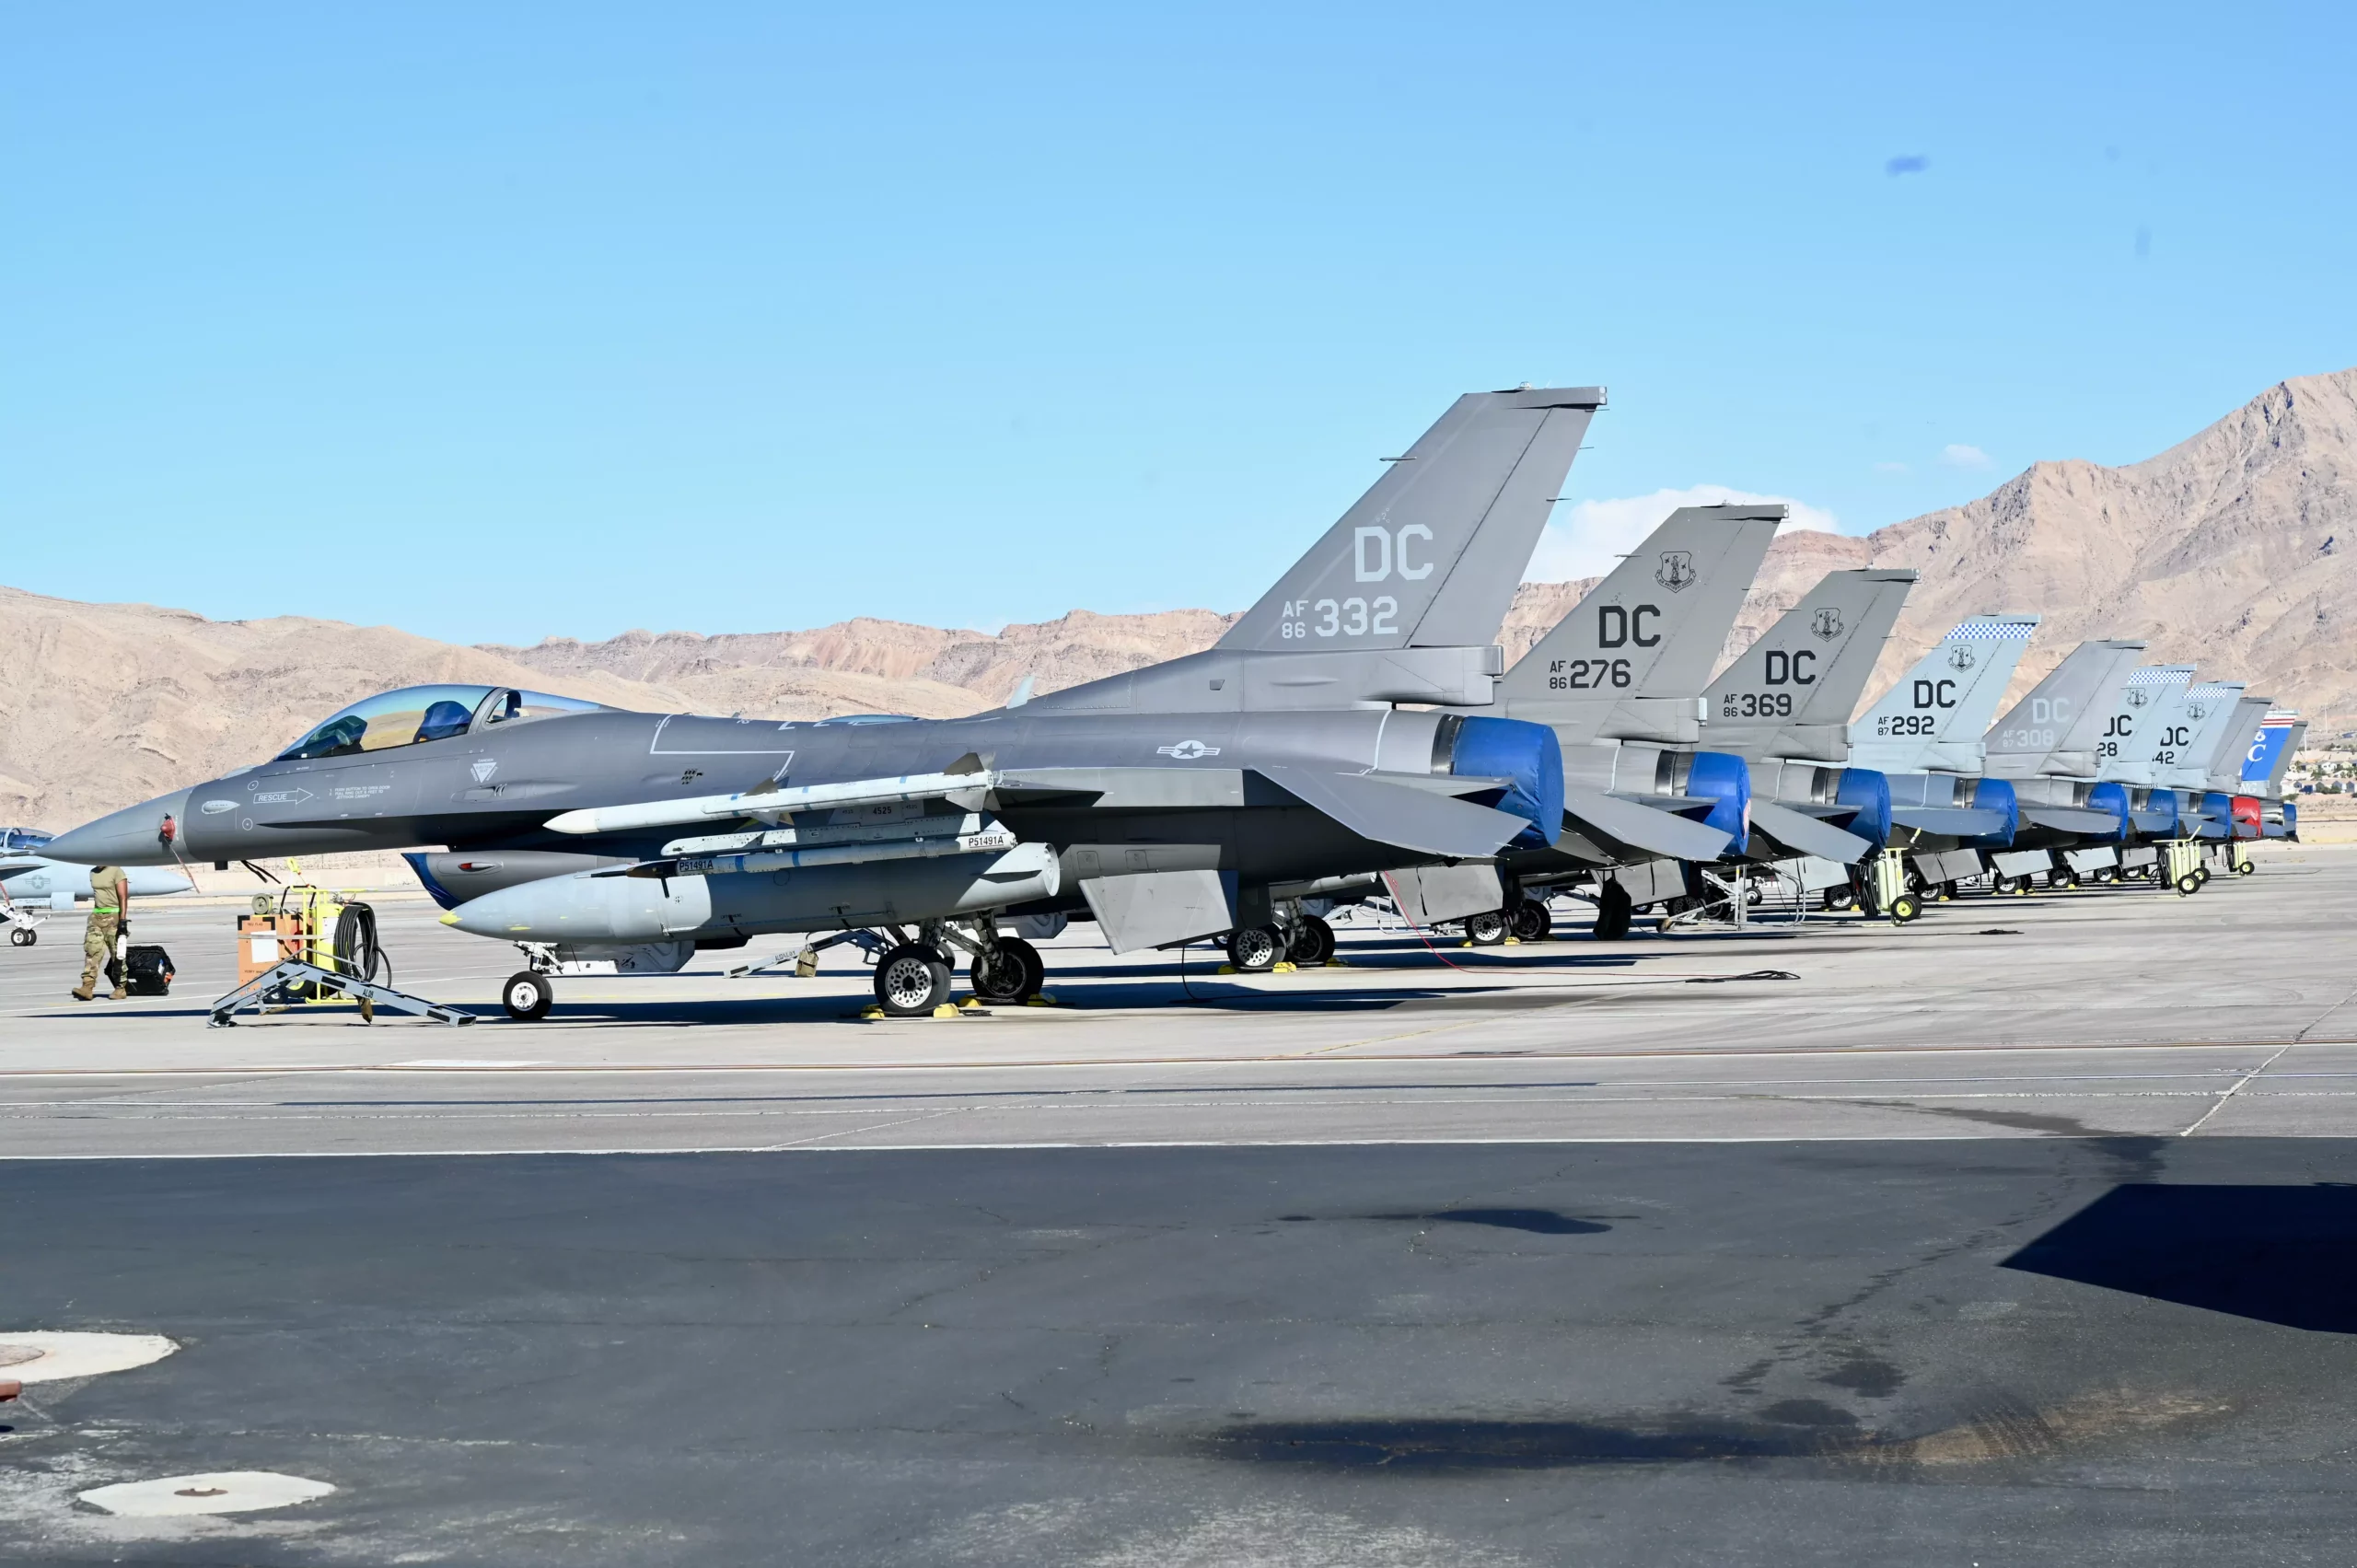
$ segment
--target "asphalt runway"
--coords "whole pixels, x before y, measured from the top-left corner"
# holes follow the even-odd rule
[[[2189,900],[2142,889],[1941,905],[1908,929],[1859,922],[1467,951],[1382,931],[1345,932],[1349,966],[1291,976],[1215,977],[1206,953],[1112,958],[1076,930],[1048,954],[1059,1005],[945,1020],[863,1022],[864,975],[727,980],[714,954],[679,977],[563,981],[549,1021],[450,1028],[319,1006],[207,1030],[202,1003],[232,977],[231,909],[157,904],[136,918],[181,964],[168,1000],[67,1004],[78,942],[0,949],[0,1329],[169,1334],[183,1349],[137,1370],[40,1385],[0,1412],[0,1557],[45,1562],[1313,1564],[2345,1562],[2352,1527],[2345,1423],[2357,1269],[2357,852],[2290,847]],[[111,1518],[73,1500],[99,1484],[250,1467],[332,1481],[337,1493],[281,1511],[215,1519]],[[440,1000],[488,1006],[511,955],[433,924],[428,905],[382,905],[401,981]]]
[[[32,1390],[7,1436],[0,1549],[40,1562],[1098,1564],[2342,1562],[2357,1529],[2345,1405],[2357,1359],[2357,1146],[2345,1140],[2009,1141],[933,1151],[484,1159],[123,1161],[19,1164],[0,1222],[13,1315],[170,1333],[185,1348],[150,1367]],[[73,1492],[125,1478],[243,1469],[288,1471],[340,1488],[316,1504],[237,1520],[113,1519],[71,1504]]]

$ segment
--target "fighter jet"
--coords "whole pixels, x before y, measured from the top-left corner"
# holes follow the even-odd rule
[[[1830,572],[1718,676],[1704,693],[1702,740],[1707,748],[1743,756],[1753,779],[1751,859],[1803,863],[1794,871],[1808,890],[1849,880],[1846,869],[1887,842],[1890,828],[1888,784],[1876,770],[1852,765],[1848,724],[1918,574],[1910,569],[1869,568]]]
[[[878,1005],[904,1016],[945,1005],[952,954],[968,953],[977,994],[1011,1002],[1037,993],[1043,974],[1037,951],[999,931],[1000,915],[1086,909],[1118,951],[1276,927],[1278,909],[1334,880],[1551,842],[1563,824],[1560,749],[1547,727],[1480,714],[1400,711],[1393,703],[1485,704],[1502,664],[1493,634],[1593,413],[1604,401],[1599,389],[1527,389],[1462,398],[1212,650],[965,719],[778,722],[632,713],[506,688],[441,686],[384,693],[335,714],[271,761],[86,824],[49,846],[60,858],[138,864],[443,845],[428,874],[468,897],[445,918],[463,931],[575,950],[732,947],[762,932],[861,931],[872,936]],[[553,993],[537,967],[510,978],[503,1001],[518,1017],[544,1015]]]
[[[1700,736],[1699,694],[1785,508],[1721,505],[1677,509],[1505,673],[1493,712],[1549,726],[1562,748],[1566,782],[1565,830],[1553,845],[1516,851],[1501,861],[1517,935],[1543,928],[1544,912],[1526,897],[1527,891],[1596,877],[1605,892],[1596,934],[1608,937],[1625,932],[1626,908],[1612,900],[1641,881],[1654,900],[1650,879],[1684,893],[1683,864],[1740,853],[1748,831],[1749,781],[1740,757],[1688,749]],[[1460,870],[1464,902],[1478,902],[1484,891],[1473,875]],[[1439,874],[1425,875],[1424,912],[1434,919],[1447,916],[1429,889]]]

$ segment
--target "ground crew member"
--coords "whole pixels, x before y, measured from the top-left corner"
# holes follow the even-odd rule
[[[127,873],[121,867],[100,865],[91,870],[92,907],[87,923],[84,946],[86,961],[79,986],[71,993],[76,1001],[93,1001],[98,978],[114,956],[115,944],[126,918],[129,891]],[[130,995],[124,984],[128,972],[121,969],[110,999],[122,1000]]]

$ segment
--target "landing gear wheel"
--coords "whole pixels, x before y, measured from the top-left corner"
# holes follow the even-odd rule
[[[2200,879],[2193,873],[2188,872],[2177,878],[2175,884],[2176,891],[2181,896],[2190,896],[2200,889],[2201,884]]]
[[[1852,908],[1856,901],[1854,890],[1845,887],[1826,889],[1823,897],[1823,908],[1829,912],[1840,912]]]
[[[38,931],[29,928],[19,927],[11,929],[10,939],[12,945],[19,947],[29,947],[34,945],[38,938]]]
[[[1270,971],[1285,955],[1286,946],[1282,934],[1273,925],[1234,929],[1227,936],[1225,946],[1232,967],[1239,972],[1261,973]]]
[[[969,981],[977,998],[988,1003],[1014,1005],[1024,1002],[1039,992],[1044,981],[1044,963],[1032,945],[1020,938],[1002,937],[989,955],[977,955],[969,966]]]
[[[1506,915],[1502,912],[1485,912],[1468,917],[1463,923],[1467,937],[1472,945],[1479,947],[1499,945],[1508,934]]]
[[[2078,889],[2082,884],[2082,878],[2076,870],[2066,870],[2052,875],[2049,878],[2049,885],[2072,889]]]
[[[1551,914],[1545,903],[1534,899],[1525,899],[1515,905],[1508,917],[1509,932],[1521,942],[1531,943],[1547,940],[1551,934]]]
[[[874,989],[877,1005],[887,1016],[906,1017],[928,1016],[949,998],[953,971],[939,951],[924,944],[908,943],[888,949],[876,965]]]
[[[503,1005],[511,1017],[520,1021],[538,1021],[548,1014],[553,1003],[552,988],[547,977],[530,970],[512,974],[504,984],[501,994]]]
[[[1894,925],[1907,923],[1918,918],[1922,912],[1922,907],[1918,896],[1912,892],[1902,892],[1892,900],[1889,909],[1889,915]]]
[[[1956,881],[1951,880],[1941,883],[1937,895],[1940,901],[1952,901],[1959,895]]]
[[[1303,968],[1322,967],[1333,958],[1337,940],[1330,925],[1320,917],[1306,914],[1295,929],[1287,950],[1289,960]]]
[[[1596,900],[1596,914],[1592,935],[1596,940],[1616,941],[1625,938],[1629,933],[1633,909],[1632,900],[1625,887],[1615,881],[1608,881],[1599,888]]]

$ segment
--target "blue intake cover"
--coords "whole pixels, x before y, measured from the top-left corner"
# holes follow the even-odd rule
[[[1460,726],[1451,752],[1451,774],[1470,777],[1504,777],[1510,783],[1494,804],[1495,809],[1526,818],[1533,826],[1512,842],[1517,846],[1545,847],[1552,844],[1562,830],[1564,794],[1561,745],[1552,727],[1526,721],[1469,715]]]

